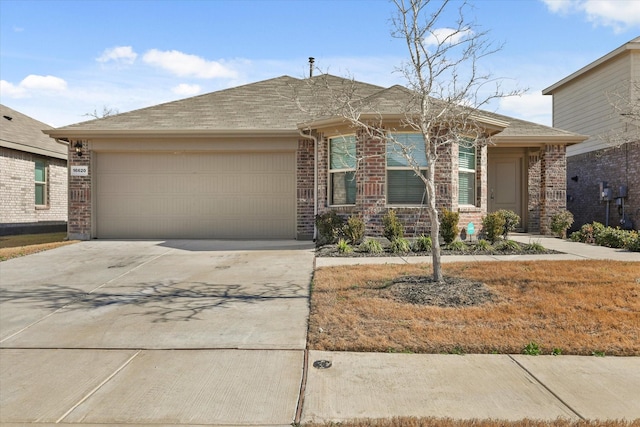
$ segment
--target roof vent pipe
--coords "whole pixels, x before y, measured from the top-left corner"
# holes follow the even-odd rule
[[[313,57],[309,57],[309,76],[310,78],[313,77],[313,68],[315,60],[315,58]]]

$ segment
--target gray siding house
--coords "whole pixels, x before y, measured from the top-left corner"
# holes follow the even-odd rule
[[[51,129],[51,127],[3,105],[0,106],[0,235],[61,231],[66,231],[67,215],[67,147],[50,138],[41,131]]]
[[[573,229],[577,229],[584,224],[596,221],[616,227],[640,230],[640,37],[637,37],[544,90],[543,94],[553,96],[553,126],[590,136],[587,140],[567,148],[567,208],[573,213],[575,220]]]

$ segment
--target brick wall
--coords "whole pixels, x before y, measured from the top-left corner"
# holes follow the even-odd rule
[[[527,176],[528,184],[528,200],[527,204],[528,218],[527,217],[528,225],[527,230],[532,231],[540,231],[540,219],[542,198],[541,197],[542,191],[541,166],[542,168],[541,157],[541,153],[538,151],[533,151],[528,153],[528,172]]]
[[[547,145],[541,153],[540,194],[540,232],[543,234],[551,234],[550,225],[551,217],[560,211],[566,209],[566,168],[565,145]]]
[[[345,217],[355,214],[361,214],[365,222],[365,234],[369,236],[381,236],[383,231],[382,220],[389,208],[386,202],[386,142],[360,133],[355,155],[360,159],[356,175],[356,206],[340,206],[332,207],[328,205],[328,140],[324,138],[319,139],[318,160],[318,200],[319,214],[331,209]],[[457,146],[443,146],[439,151],[435,173],[436,179],[436,206],[440,209],[458,210],[458,184],[457,163],[458,159]],[[468,222],[474,222],[476,230],[480,230],[481,217],[486,213],[487,205],[486,191],[487,183],[487,152],[486,147],[479,150],[479,155],[477,159],[479,169],[476,177],[478,189],[478,206],[462,208],[460,226],[465,229]],[[405,235],[411,237],[430,233],[430,219],[425,207],[393,207],[399,219],[405,226]]]
[[[66,160],[48,157],[7,148],[0,146],[0,193],[2,197],[2,203],[0,203],[0,226],[8,228],[18,224],[63,223],[67,221],[67,171]],[[47,205],[43,207],[35,206],[35,160],[44,160],[47,166]]]
[[[87,240],[91,238],[91,174],[92,174],[90,162],[92,153],[88,150],[87,141],[81,141],[82,145],[82,156],[78,155],[75,150],[74,145],[76,141],[71,141],[69,145],[69,151],[68,155],[69,163],[69,167],[76,166],[84,166],[88,167],[89,172],[88,176],[69,176],[69,211],[68,232],[69,238],[74,239]]]
[[[314,231],[314,141],[311,139],[302,139],[298,140],[297,159],[297,238],[303,240],[312,239]]]
[[[628,196],[625,201],[625,211],[629,216],[636,230],[640,229],[640,142],[625,143],[619,147],[614,147],[572,156],[567,158],[567,193],[568,197],[567,206],[574,216],[574,223],[572,230],[578,230],[582,225],[596,221],[606,223],[606,203],[600,201],[599,188],[599,182],[606,181],[612,190],[614,199],[619,196],[619,187],[625,184],[628,188]],[[609,225],[618,226],[622,217],[614,200],[610,203],[609,218]]]

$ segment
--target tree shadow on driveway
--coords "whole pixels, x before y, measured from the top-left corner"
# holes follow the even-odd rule
[[[125,307],[130,306],[139,308],[141,312],[134,314],[153,317],[152,323],[163,322],[201,320],[200,316],[204,311],[274,301],[302,299],[306,300],[309,296],[307,288],[293,283],[260,283],[249,286],[240,284],[220,284],[200,282],[181,282],[167,281],[103,288],[99,288],[89,293],[69,286],[54,284],[34,288],[18,289],[14,288],[10,289],[0,288],[0,304],[17,304],[27,310],[33,308],[38,309],[76,311],[99,309],[107,307]]]

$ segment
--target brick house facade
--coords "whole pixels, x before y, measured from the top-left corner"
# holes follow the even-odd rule
[[[67,213],[67,171],[66,148],[47,137],[41,131],[52,127],[2,105],[2,121],[0,143],[0,235],[19,234],[35,232],[64,231],[66,227]]]
[[[388,202],[389,185],[385,143],[364,133],[338,126],[330,120],[311,126],[307,116],[293,103],[284,103],[282,93],[294,86],[301,93],[307,85],[307,81],[284,76],[269,80],[49,131],[50,136],[68,140],[70,166],[86,166],[89,171],[88,176],[69,176],[69,236],[75,238],[127,238],[127,227],[110,234],[102,231],[105,186],[100,180],[119,178],[101,175],[105,168],[116,170],[106,159],[112,153],[120,153],[122,162],[127,162],[127,152],[138,156],[163,159],[165,166],[192,153],[194,168],[205,156],[252,154],[252,165],[262,155],[283,153],[282,162],[289,162],[287,153],[291,152],[293,165],[293,233],[274,231],[272,238],[312,239],[315,234],[315,215],[334,209],[342,216],[361,215],[365,220],[367,236],[381,235],[383,215],[391,208],[395,209],[409,236],[429,232],[430,224],[426,209],[418,203],[393,204]],[[436,201],[438,208],[460,211],[460,227],[472,221],[479,232],[482,218],[490,209],[491,158],[502,153],[522,153],[518,159],[518,181],[523,185],[513,189],[517,194],[524,231],[548,233],[549,216],[565,206],[564,167],[565,146],[584,140],[581,135],[487,112],[484,119],[494,135],[490,146],[478,148],[472,167],[473,178],[464,178],[474,191],[474,201],[463,205],[459,203],[460,151],[456,144],[441,149],[435,173]],[[351,132],[356,141],[354,152],[362,161],[353,172],[352,203],[332,204],[329,140]],[[179,226],[185,222],[196,227],[201,219],[187,209],[167,205],[166,211],[154,210],[146,217],[118,199],[118,186],[110,186],[111,198],[123,212],[121,221],[135,221],[143,227],[146,220],[174,224],[175,211],[180,209]],[[150,176],[159,176],[159,168],[147,169],[140,162],[142,173],[129,169],[120,181],[126,188],[143,186],[143,208],[156,202],[148,194],[158,190]],[[363,96],[370,96],[386,89],[355,81]],[[183,238],[174,226],[166,234],[150,232],[144,238]],[[234,205],[243,202],[240,196],[230,194],[229,207],[234,217],[246,213],[232,210]],[[192,111],[194,116],[189,123],[175,119],[177,111]],[[167,170],[180,182],[187,182],[197,172],[179,173]],[[200,238],[216,238],[218,231],[210,229],[194,230]],[[196,194],[182,204],[196,208],[203,204]],[[220,180],[205,170],[200,181],[216,184]],[[344,84],[345,79],[329,76],[330,83]],[[243,192],[252,192],[252,187],[237,187],[236,182],[228,181]],[[263,221],[259,211],[250,221]],[[81,157],[74,151],[77,143],[81,144]],[[278,218],[265,218],[265,224],[272,223]],[[279,171],[270,169],[266,173],[276,176]],[[289,177],[284,175],[279,182],[288,183]],[[252,233],[248,232],[239,238],[252,238]]]

